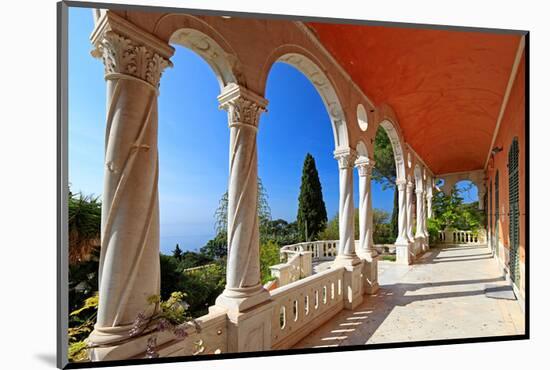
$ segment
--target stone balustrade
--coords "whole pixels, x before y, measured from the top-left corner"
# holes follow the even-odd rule
[[[438,233],[438,237],[437,244],[487,244],[486,230],[482,229],[476,231],[466,230],[451,230],[448,229],[444,230],[440,230]]]
[[[330,269],[278,288],[271,292],[271,298],[274,303],[271,327],[271,349],[287,349],[305,337],[344,308],[343,283],[345,268],[341,267],[334,269]]]
[[[317,261],[332,260],[336,257],[338,249],[339,241],[337,240],[324,240],[322,241],[317,241],[303,242],[295,244],[284,246],[281,249],[281,260],[284,261],[286,260],[288,253],[295,252],[303,251],[312,253],[312,261],[317,262]]]
[[[305,251],[286,251],[283,253],[287,256],[285,263],[281,263],[270,267],[272,277],[276,278],[277,282],[275,284],[278,288],[311,275],[313,270],[312,265],[312,252]]]
[[[182,340],[174,337],[172,341],[168,340],[163,340],[164,344],[160,345],[157,349],[158,354],[162,357],[198,355],[209,354],[217,354],[227,352],[227,315],[223,312],[212,312],[195,320],[198,325],[198,329],[191,325],[187,331],[187,336]],[[143,356],[139,356],[136,358],[143,358]],[[164,334],[169,335],[173,337],[173,334]]]

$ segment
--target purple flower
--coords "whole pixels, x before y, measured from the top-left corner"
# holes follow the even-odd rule
[[[163,318],[159,319],[156,325],[156,330],[160,331],[161,332],[168,330],[169,330],[172,328],[172,324],[167,320]]]
[[[158,352],[156,352],[156,344],[157,338],[156,336],[152,336],[148,338],[146,352],[146,358],[158,358],[159,356]]]
[[[141,312],[136,316],[136,318],[133,323],[133,325],[128,334],[132,337],[136,336],[141,333],[143,329],[143,325],[144,325],[147,319],[145,315]]]
[[[173,333],[177,338],[182,339],[188,336],[188,334],[184,327],[183,326],[179,326],[174,329]]]

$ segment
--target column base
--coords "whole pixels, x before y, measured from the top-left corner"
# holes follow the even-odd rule
[[[377,252],[375,250],[367,251],[358,255],[364,261],[363,266],[362,272],[363,282],[363,293],[371,295],[376,293],[379,289],[378,278],[378,261],[379,257]]]
[[[92,347],[87,351],[91,362],[104,361],[109,361],[122,360],[144,356],[147,346],[147,341],[151,335],[139,336],[132,338],[129,335],[132,325],[120,327],[94,329],[88,338],[88,344]],[[157,347],[173,339],[169,332],[157,332]]]
[[[343,282],[344,302],[344,308],[351,310],[355,308],[361,304],[363,300],[363,279],[362,281],[363,261],[355,255],[353,256],[341,256],[340,258],[336,258],[333,264],[334,267],[344,267],[345,269]]]
[[[270,300],[270,294],[260,283],[258,286],[247,288],[226,288],[217,298],[215,302],[215,307],[223,308],[228,311],[243,312],[253,307]]]
[[[262,351],[271,350],[271,327],[273,320],[273,301],[269,300],[256,305],[248,310],[244,311],[229,310],[225,307],[216,305],[209,308],[209,313],[216,313],[223,312],[227,314],[227,350],[229,353]]]
[[[396,242],[395,244],[396,252],[396,262],[397,264],[408,265],[412,264],[414,260],[414,244],[409,243],[407,242],[403,244],[400,244]]]

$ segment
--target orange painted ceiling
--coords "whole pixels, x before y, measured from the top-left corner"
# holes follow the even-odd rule
[[[319,39],[369,98],[376,104],[387,103],[394,109],[406,140],[421,157],[435,174],[483,169],[520,40],[520,35],[374,26],[307,23]]]

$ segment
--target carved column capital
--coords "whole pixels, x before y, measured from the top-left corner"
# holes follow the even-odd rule
[[[358,170],[358,173],[360,177],[370,177],[371,174],[375,164],[375,161],[371,159],[367,158],[359,158],[359,159],[355,161],[355,165]]]
[[[334,152],[334,157],[338,162],[339,168],[342,169],[346,169],[353,168],[355,161],[357,157],[357,154],[355,150],[348,148],[345,148],[341,149],[336,149]]]
[[[396,181],[396,186],[399,191],[405,191],[406,186],[407,184],[407,180],[403,179],[399,179],[397,180]]]
[[[111,78],[125,76],[138,79],[147,83],[158,90],[160,79],[165,68],[173,66],[169,59],[173,55],[174,49],[166,43],[143,31],[123,18],[108,10],[99,21],[91,37],[94,49],[91,53],[93,57],[102,59],[105,67],[105,78]]]
[[[227,111],[228,113],[230,127],[240,125],[257,129],[259,122],[259,118],[262,112],[266,111],[268,101],[264,98],[249,90],[237,84],[231,83],[226,86],[218,97],[219,104],[219,108]]]
[[[406,185],[406,189],[408,194],[412,194],[414,186],[414,183],[411,181],[407,181]]]

